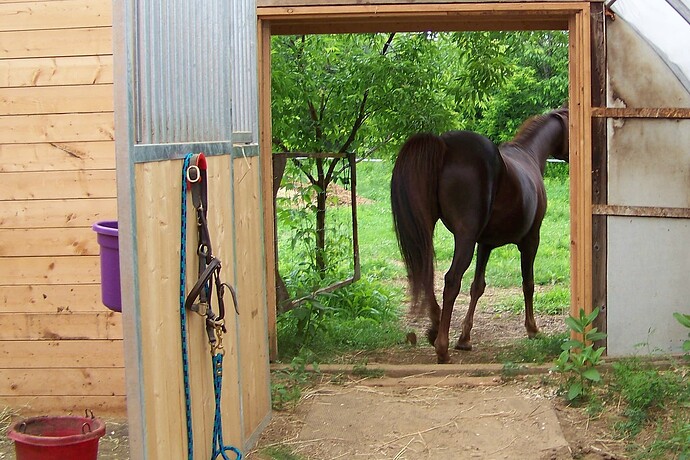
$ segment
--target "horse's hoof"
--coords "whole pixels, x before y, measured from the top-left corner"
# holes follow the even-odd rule
[[[440,356],[437,356],[437,363],[440,364],[448,364],[452,363],[452,362],[449,355],[442,356],[438,355]]]
[[[438,333],[438,330],[432,329],[431,328],[426,330],[426,336],[429,342],[432,346],[435,345],[435,341],[437,337]]]
[[[529,339],[534,339],[540,336],[541,334],[542,333],[538,330],[534,331],[528,331],[527,334]]]
[[[472,344],[468,342],[458,342],[454,348],[457,350],[466,351],[471,351],[472,349]]]

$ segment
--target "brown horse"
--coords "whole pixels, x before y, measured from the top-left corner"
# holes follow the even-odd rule
[[[521,267],[525,305],[525,324],[529,338],[539,333],[533,314],[534,277],[533,266],[539,243],[541,225],[546,209],[546,194],[542,176],[549,156],[568,161],[568,108],[531,118],[524,123],[513,140],[498,147],[484,136],[468,131],[451,131],[440,136],[424,133],[412,136],[401,148],[393,170],[391,182],[391,202],[396,234],[407,269],[412,298],[412,311],[427,309],[432,323],[426,335],[435,349],[439,363],[449,363],[449,328],[454,303],[459,293],[462,277],[471,263],[476,243],[477,247],[476,271],[470,292],[471,299],[456,349],[468,350],[472,348],[470,335],[475,307],[485,288],[485,271],[491,250],[512,243],[518,246],[521,256]],[[451,265],[445,276],[442,310],[434,293],[434,259],[433,232],[439,218],[454,236],[455,248]]]

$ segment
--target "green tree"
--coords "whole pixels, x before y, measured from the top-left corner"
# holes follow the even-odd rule
[[[452,128],[457,118],[452,98],[444,89],[454,82],[448,65],[451,61],[447,47],[440,47],[438,35],[420,33],[414,34],[303,35],[274,37],[272,44],[272,98],[274,151],[312,154],[355,153],[361,158],[374,154],[391,155],[410,133],[423,130],[440,131]],[[315,219],[315,263],[317,271],[326,275],[326,206],[328,185],[339,179],[346,166],[343,159],[314,156],[306,159],[293,160],[293,164],[308,181],[316,196]]]
[[[492,47],[487,47],[471,54],[467,59],[478,59],[486,61],[489,55],[491,65],[501,66],[501,80],[492,85],[483,85],[483,100],[476,104],[476,116],[470,117],[467,128],[482,133],[498,143],[510,140],[524,120],[533,115],[545,112],[563,105],[568,100],[568,33],[561,31],[533,31],[529,32],[504,32],[482,33],[471,35],[466,40],[477,40],[482,43],[491,39],[497,44]],[[474,78],[474,83],[482,84],[482,80]]]

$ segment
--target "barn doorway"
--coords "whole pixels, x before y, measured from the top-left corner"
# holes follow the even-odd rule
[[[569,34],[570,168],[570,205],[571,227],[570,235],[571,281],[570,306],[572,313],[582,308],[591,312],[592,294],[592,226],[591,203],[592,198],[591,165],[591,114],[590,7],[590,2],[535,2],[528,4],[490,4],[474,3],[452,4],[399,4],[311,6],[304,2],[295,1],[293,6],[286,7],[284,2],[260,0],[257,6],[259,25],[259,76],[262,173],[264,197],[272,195],[271,129],[271,68],[270,45],[272,35],[295,34],[397,32],[498,30],[567,30]],[[274,218],[272,210],[264,207],[267,280],[269,304],[269,332],[271,356],[277,356],[275,298],[269,286],[275,286],[275,264],[273,234]]]

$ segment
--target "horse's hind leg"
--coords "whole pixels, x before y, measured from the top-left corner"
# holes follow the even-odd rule
[[[534,262],[539,242],[538,234],[535,241],[529,241],[518,246],[521,253],[521,267],[523,283],[522,283],[525,306],[525,326],[529,338],[534,338],[539,332],[534,316],[533,295],[534,297]]]
[[[460,337],[455,347],[456,349],[468,351],[472,349],[471,338],[471,330],[473,326],[473,318],[476,306],[479,299],[483,294],[486,286],[485,277],[486,267],[493,247],[488,246],[483,244],[479,244],[477,250],[477,257],[475,274],[470,291],[471,298],[468,310],[462,323],[462,328]]]
[[[430,326],[427,330],[426,334],[428,341],[433,346],[437,337],[439,328],[441,313],[441,309],[437,301],[433,291],[431,291],[426,300],[428,314],[430,321]]]
[[[456,236],[454,254],[450,269],[445,275],[443,295],[443,307],[441,313],[441,319],[438,334],[434,343],[437,356],[438,363],[450,363],[450,357],[448,353],[449,341],[449,330],[454,304],[460,290],[462,278],[472,259],[474,245],[474,241],[458,238]]]

